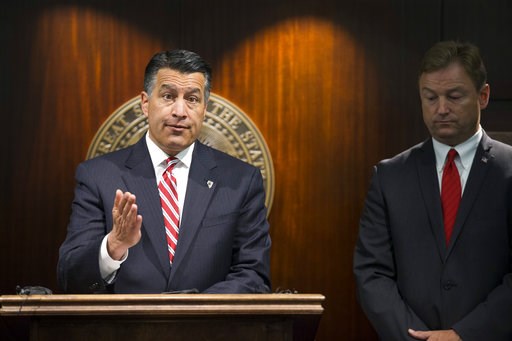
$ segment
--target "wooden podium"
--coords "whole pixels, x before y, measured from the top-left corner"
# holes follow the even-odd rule
[[[176,294],[165,294],[147,295],[8,295],[0,296],[0,314],[2,319],[29,319],[30,340],[185,340],[314,340],[319,321],[323,312],[322,304],[324,296],[317,294]]]

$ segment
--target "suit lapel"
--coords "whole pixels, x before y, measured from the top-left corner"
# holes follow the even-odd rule
[[[139,213],[143,218],[142,228],[143,236],[146,233],[156,253],[157,258],[165,278],[169,278],[170,270],[163,218],[159,196],[154,170],[148,150],[145,141],[145,136],[136,144],[126,161],[126,171],[122,176],[129,191],[136,195],[136,201],[139,209]]]
[[[487,173],[489,165],[492,161],[493,156],[490,151],[492,147],[492,140],[484,133],[482,139],[477,148],[471,168],[459,207],[451,239],[448,248],[448,257],[457,239],[463,228],[465,222],[474,204]]]
[[[216,166],[213,156],[210,150],[200,143],[197,140],[194,149],[187,187],[186,196],[183,210],[177,247],[170,277],[169,283],[172,281],[188,252],[191,245],[197,233],[211,199],[218,185],[217,180],[213,170]]]
[[[442,209],[439,188],[439,182],[436,170],[436,161],[432,141],[433,140],[429,139],[424,142],[420,149],[421,151],[417,160],[417,166],[420,186],[422,193],[425,207],[428,213],[430,226],[435,239],[438,251],[442,260],[444,260],[446,256],[446,246],[444,234]]]

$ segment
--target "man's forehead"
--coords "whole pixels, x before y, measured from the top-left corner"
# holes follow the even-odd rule
[[[420,79],[426,80],[447,81],[458,81],[463,82],[469,80],[471,80],[469,75],[466,71],[464,67],[458,62],[453,62],[444,67],[434,70],[427,72],[422,73]]]
[[[199,72],[189,73],[182,73],[178,71],[165,68],[167,69],[159,69],[157,76],[157,83],[160,88],[166,88],[177,89],[181,88],[191,90],[195,89],[203,91],[205,84],[205,78],[203,74]]]
[[[471,79],[465,72],[457,71],[459,72],[454,72],[451,70],[442,69],[437,71],[422,74],[419,80],[420,89],[429,88],[439,88],[447,90],[454,90],[461,89],[473,86]]]

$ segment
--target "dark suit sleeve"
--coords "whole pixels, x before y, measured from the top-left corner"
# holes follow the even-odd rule
[[[493,290],[488,296],[486,300],[479,305],[463,319],[454,325],[453,327],[464,341],[481,340],[512,340],[512,272],[504,276],[502,284]]]
[[[59,251],[59,260],[57,270],[59,286],[66,293],[90,293],[103,291],[104,287],[99,268],[99,253],[101,242],[106,233],[106,218],[97,184],[92,181],[92,176],[82,163],[77,167],[75,195],[72,205],[72,211],[66,238]]]
[[[266,218],[265,195],[261,173],[255,168],[252,173],[243,204],[237,219],[237,224],[232,253],[232,261],[230,269],[224,281],[219,282],[206,289],[203,293],[266,293],[270,291],[270,249],[271,243],[269,235],[269,225]]]
[[[387,208],[380,184],[380,177],[376,167],[367,196],[363,213],[360,222],[360,228],[354,256],[354,272],[356,279],[359,300],[364,311],[382,340],[396,341],[401,340],[415,340],[407,334],[408,328],[419,330],[428,330],[426,325],[407,304],[401,296],[396,281],[396,274]]]
[[[504,228],[507,232],[499,235],[508,235],[508,261],[501,259],[504,264],[508,263],[508,273],[504,274],[502,280],[497,282],[497,286],[485,296],[485,300],[480,303],[462,319],[454,324],[453,327],[464,341],[481,340],[512,340],[512,197],[510,181],[512,174],[511,163],[512,153],[509,147],[492,140],[493,163],[495,167],[488,171],[500,170],[496,173],[489,173],[488,178],[498,183],[499,189],[486,193],[487,201],[491,207],[485,208],[480,208],[481,211],[494,212],[492,208],[504,206],[503,211],[493,213],[496,219],[502,219],[501,214],[507,215],[499,229],[489,223],[485,225],[486,234],[497,235],[500,228]],[[501,254],[505,256],[505,252],[498,252],[501,248],[501,239],[493,245],[496,248],[485,251],[492,255]],[[481,278],[474,278],[475,283],[481,282]],[[484,221],[475,221],[474,224],[482,224]],[[497,262],[489,262],[497,268]],[[489,272],[495,270],[490,266]],[[489,255],[481,255],[481,259]],[[488,184],[485,189],[492,187]],[[500,200],[499,205],[495,200]],[[507,271],[506,265],[503,270]],[[488,136],[484,136],[484,141]],[[502,190],[506,193],[501,194]]]

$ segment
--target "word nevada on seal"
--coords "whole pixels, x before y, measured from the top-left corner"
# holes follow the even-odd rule
[[[198,138],[202,143],[226,153],[259,168],[263,177],[266,196],[265,203],[269,213],[272,204],[274,192],[274,173],[271,155],[263,137],[255,125],[245,113],[234,104],[211,92],[204,122]],[[101,126],[90,144],[86,158],[88,159],[127,147],[138,141],[146,132],[148,128],[148,122],[140,107],[140,95],[128,101],[112,113]]]

